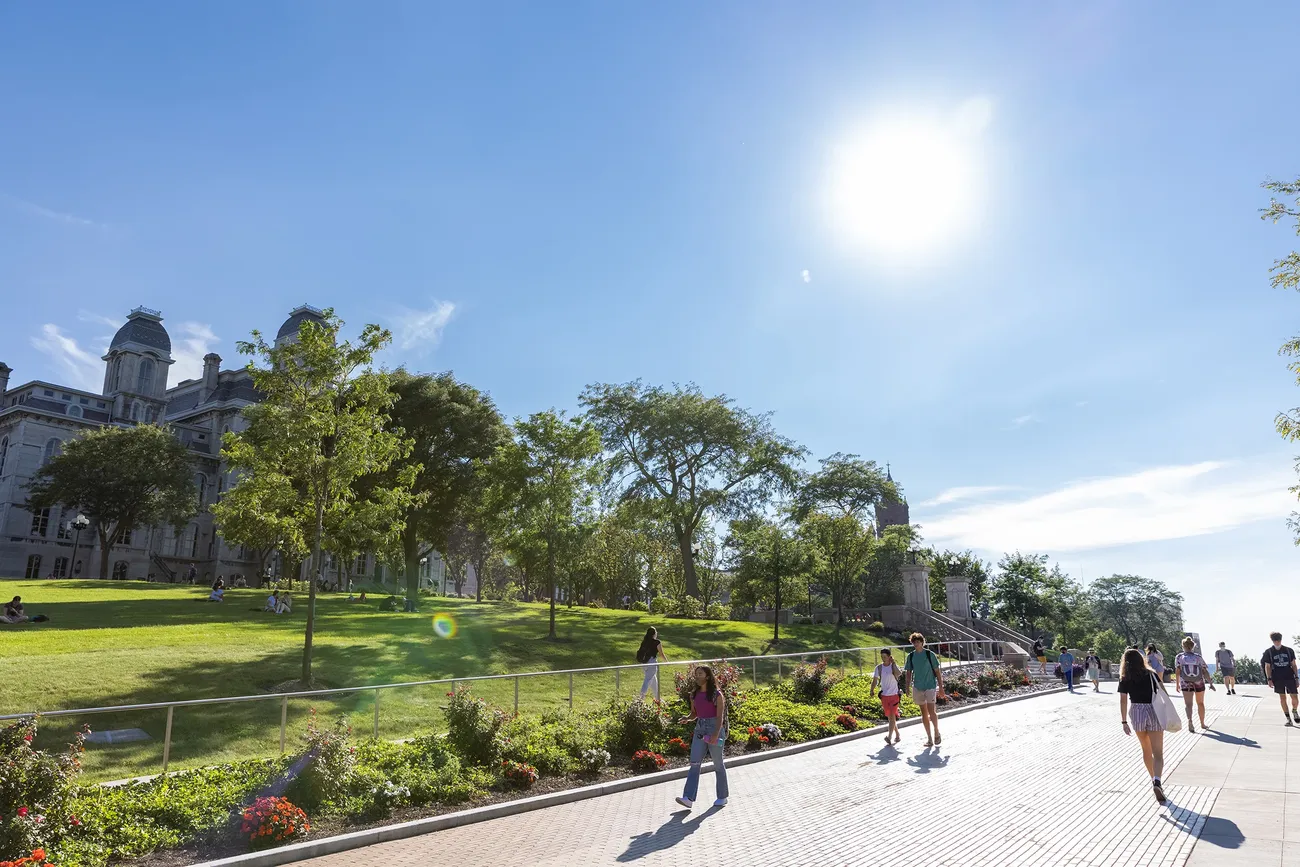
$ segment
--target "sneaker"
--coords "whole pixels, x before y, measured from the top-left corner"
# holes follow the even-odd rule
[[[1285,719],[1286,720],[1285,725],[1289,727],[1293,727],[1296,725],[1289,716],[1286,716]]]
[[[1160,781],[1155,779],[1153,782],[1153,791],[1157,801],[1163,804],[1167,800]]]
[[[729,801],[726,797],[716,799],[713,805],[715,807],[725,807]]]
[[[688,810],[691,810],[693,807],[693,801],[689,800],[684,797],[678,797],[674,799],[678,804],[684,807]]]
[[[1292,714],[1295,722],[1300,723],[1300,711],[1293,710]]]

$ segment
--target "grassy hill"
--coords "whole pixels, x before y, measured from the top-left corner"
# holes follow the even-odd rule
[[[50,623],[0,627],[0,713],[263,694],[299,676],[306,598],[296,593],[294,613],[281,617],[260,612],[266,593],[253,590],[228,591],[224,604],[207,603],[207,589],[125,581],[0,581],[0,596],[22,595],[29,614],[47,613]],[[868,633],[817,626],[784,627],[781,647],[770,648],[771,627],[751,623],[665,619],[635,612],[580,608],[558,608],[556,641],[546,640],[548,607],[538,604],[474,603],[468,600],[426,599],[421,614],[380,613],[378,598],[362,606],[333,593],[317,600],[314,673],[324,687],[344,687],[492,674],[630,664],[647,625],[659,628],[669,659],[730,657],[840,647],[878,646],[883,640]],[[280,701],[264,701],[176,709],[173,724],[172,769],[279,752]],[[160,771],[166,711],[156,710],[46,720],[41,740],[56,745],[83,722],[97,730],[143,728],[153,741],[87,748],[86,767],[90,779],[106,779]],[[437,685],[384,691],[380,700],[380,737],[406,737],[442,727],[441,705],[448,687]],[[374,691],[331,697],[289,701],[289,746],[292,750],[311,707],[321,715],[348,714],[356,731],[369,733],[374,723]],[[535,711],[568,706],[568,676],[520,678],[520,710]],[[574,707],[592,706],[615,697],[616,685],[612,672],[574,676]],[[475,691],[507,708],[514,706],[514,680],[480,683]],[[624,671],[619,686],[623,698],[638,694],[640,671]],[[453,635],[444,636],[433,628],[434,613],[447,613],[457,625]],[[760,664],[759,680],[775,677],[775,661]],[[671,690],[672,667],[666,668],[665,693]]]

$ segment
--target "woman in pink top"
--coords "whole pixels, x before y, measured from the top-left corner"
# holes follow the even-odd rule
[[[717,687],[714,675],[710,667],[701,665],[695,669],[695,680],[691,693],[691,714],[678,721],[682,724],[696,722],[690,753],[690,765],[683,796],[676,798],[677,803],[691,810],[697,794],[702,762],[706,751],[712,755],[714,767],[717,798],[714,807],[726,806],[729,791],[724,763],[724,748],[726,732],[726,702],[724,693]]]

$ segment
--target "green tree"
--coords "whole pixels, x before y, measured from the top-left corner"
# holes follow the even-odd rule
[[[820,469],[810,475],[800,487],[795,499],[795,518],[801,522],[812,512],[818,510],[855,517],[861,520],[875,520],[875,509],[881,502],[898,500],[901,494],[896,485],[874,461],[864,460],[857,455],[838,452],[820,462]]]
[[[1271,192],[1270,202],[1261,215],[1262,219],[1275,223],[1285,220],[1293,222],[1296,234],[1300,236],[1300,177],[1292,181],[1267,181],[1262,186]],[[1300,290],[1300,250],[1293,250],[1283,257],[1274,261],[1270,269],[1272,287]],[[1276,415],[1275,424],[1278,433],[1289,442],[1300,441],[1300,406]],[[1300,386],[1300,336],[1296,336],[1284,343],[1279,350],[1279,354],[1292,359],[1288,364],[1288,369],[1296,378],[1296,382]],[[1292,512],[1288,523],[1293,532],[1295,544],[1300,546],[1300,513]],[[1293,494],[1300,496],[1300,484],[1289,488]],[[1294,463],[1300,473],[1300,457]]]
[[[860,583],[871,560],[875,545],[874,534],[852,513],[846,512],[835,514],[824,511],[813,511],[806,514],[799,526],[799,531],[804,540],[819,553],[812,576],[817,583],[828,590],[837,612],[837,630],[841,628],[844,620],[843,612],[846,599]]]
[[[255,552],[258,560],[258,579],[266,574],[266,561],[273,551],[279,550],[285,559],[300,562],[309,553],[302,532],[304,521],[297,513],[304,505],[293,487],[269,474],[264,476],[248,476],[239,480],[240,492],[238,496],[245,505],[236,509],[215,509],[218,529],[227,542],[241,545]]]
[[[1092,639],[1091,646],[1100,658],[1114,662],[1119,662],[1122,658],[1124,652],[1130,644],[1124,637],[1111,629],[1107,628],[1096,633]]]
[[[983,561],[970,550],[959,552],[949,550],[939,551],[933,548],[924,550],[922,555],[931,568],[930,581],[932,604],[937,611],[946,611],[947,600],[945,578],[952,576],[963,576],[968,579],[970,598],[973,607],[984,601],[988,593],[988,564]]]
[[[192,482],[193,471],[185,447],[166,429],[152,424],[129,427],[107,427],[87,432],[63,444],[63,451],[45,463],[26,486],[29,509],[39,510],[60,505],[79,510],[94,522],[101,549],[99,578],[108,578],[110,554],[119,535],[159,524],[169,524],[179,531],[197,509],[197,491]]]
[[[697,534],[706,517],[741,514],[762,505],[774,491],[792,488],[797,475],[791,464],[802,457],[804,450],[773,431],[769,414],[755,414],[737,407],[724,395],[706,397],[693,383],[668,389],[646,386],[640,380],[622,385],[596,384],[587,387],[580,398],[588,417],[600,433],[609,456],[609,472],[624,485],[624,497],[659,502],[672,529],[681,557],[686,593],[699,598],[700,590],[693,554]]]
[[[481,570],[488,543],[482,525],[486,519],[480,512],[485,474],[482,464],[493,456],[508,436],[508,430],[490,396],[457,379],[449,372],[438,374],[412,374],[400,368],[390,374],[390,389],[394,398],[390,413],[389,430],[392,435],[412,440],[410,453],[393,461],[382,482],[391,485],[403,474],[415,469],[414,494],[404,516],[401,544],[406,579],[408,609],[418,608],[419,562],[436,550],[442,552],[449,567],[458,565],[457,588],[464,582],[464,563],[471,562]],[[455,553],[449,552],[451,531],[458,526],[465,532]]]
[[[1238,657],[1235,663],[1236,679],[1237,683],[1260,684],[1265,682],[1264,674],[1259,660],[1252,657]],[[1216,682],[1222,682],[1222,677],[1216,670]]]
[[[1143,646],[1149,641],[1154,641],[1162,647],[1176,647],[1184,635],[1182,609],[1183,597],[1158,580],[1134,575],[1113,575],[1092,581],[1088,593],[1092,614],[1100,628],[1113,630],[1122,637],[1128,646]]]
[[[574,549],[580,521],[593,502],[595,487],[600,477],[600,438],[596,429],[582,418],[566,419],[563,412],[551,410],[517,420],[514,425],[514,437],[503,445],[494,461],[496,480],[494,497],[502,507],[513,504],[509,518],[520,552],[529,548],[529,538],[540,542],[545,554],[545,571],[550,599],[549,639],[555,639],[555,598],[557,590],[557,557]]]
[[[293,546],[310,547],[312,555],[301,680],[310,685],[317,574],[321,571],[321,552],[333,534],[336,550],[350,547],[341,537],[354,541],[368,536],[373,548],[390,550],[402,531],[417,467],[407,466],[386,484],[368,483],[359,493],[358,482],[387,472],[394,462],[408,456],[412,444],[390,429],[390,411],[395,399],[388,374],[371,368],[373,355],[391,340],[388,331],[367,324],[356,343],[338,340],[343,321],[326,309],[323,322],[303,321],[296,339],[272,346],[257,331],[237,345],[240,352],[261,360],[263,367],[250,362],[249,371],[264,400],[243,410],[249,422],[245,430],[225,435],[223,455],[241,478],[212,509],[221,525],[234,527],[262,519],[289,530],[285,538]],[[288,513],[275,508],[296,497],[296,504]]]
[[[817,566],[815,551],[791,528],[783,523],[760,517],[751,517],[731,521],[727,545],[733,555],[733,591],[742,602],[749,604],[763,603],[772,605],[774,610],[774,624],[773,643],[779,641],[780,612],[784,601],[795,598],[805,591],[809,575]]]
[[[1057,570],[1049,570],[1046,565],[1049,558],[1045,555],[1022,554],[1018,551],[1013,554],[1005,554],[998,564],[999,572],[992,582],[991,593],[995,612],[1000,619],[1015,627],[1033,631],[1060,622],[1060,611],[1063,604],[1062,595],[1068,587],[1066,577]]]
[[[902,576],[901,568],[907,560],[908,553],[918,541],[919,535],[916,525],[894,525],[886,528],[874,545],[863,579],[863,600],[872,605],[899,604],[903,601]]]

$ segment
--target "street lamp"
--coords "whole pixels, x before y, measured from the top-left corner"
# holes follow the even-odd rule
[[[75,572],[77,562],[79,543],[79,538],[82,530],[89,526],[90,520],[83,514],[78,514],[77,517],[69,522],[70,527],[75,528],[76,532],[74,539],[73,571]]]

